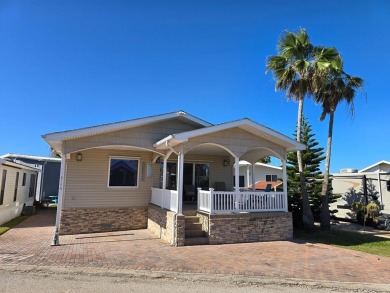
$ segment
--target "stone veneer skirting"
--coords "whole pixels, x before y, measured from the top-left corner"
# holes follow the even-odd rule
[[[174,212],[163,209],[153,204],[149,204],[148,213],[148,224],[147,226],[149,231],[164,241],[172,245],[179,246],[183,246],[185,243],[185,216],[177,216]]]
[[[86,233],[105,232],[118,231],[134,229],[143,229],[147,228],[147,213],[148,207],[136,207],[134,208],[77,208],[63,209],[61,212],[60,233],[61,235]]]
[[[224,244],[250,242],[272,241],[281,240],[287,240],[292,239],[293,233],[292,216],[290,212],[275,212],[253,213],[242,213],[214,214],[210,215],[197,212],[202,222],[203,230],[207,232],[209,240],[209,244]]]

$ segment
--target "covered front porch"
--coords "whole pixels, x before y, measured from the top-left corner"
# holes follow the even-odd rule
[[[288,211],[287,192],[287,174],[286,170],[287,152],[305,147],[293,140],[249,120],[244,119],[237,121],[169,136],[154,144],[155,149],[166,156],[155,159],[161,162],[161,171],[160,188],[152,187],[148,219],[148,228],[160,234],[160,237],[174,245],[188,245],[188,238],[197,237],[207,238],[203,243],[215,244],[288,239],[292,237],[292,224],[291,215]],[[244,160],[252,164],[252,175],[255,171],[254,167],[257,161],[267,156],[273,156],[280,160],[282,172],[282,188],[277,191],[268,191],[256,190],[255,176],[252,176],[252,182],[251,186],[240,186],[239,161]],[[201,185],[199,180],[188,181],[189,177],[185,170],[191,170],[188,166],[191,161],[200,164],[209,165],[209,176]],[[192,202],[196,203],[191,212],[183,208],[186,203],[188,183],[193,183],[195,189]]]

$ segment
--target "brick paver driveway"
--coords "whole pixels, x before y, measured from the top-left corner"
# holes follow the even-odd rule
[[[61,246],[54,247],[50,246],[54,230],[55,211],[43,210],[0,237],[0,264],[19,264],[28,265],[88,267],[183,272],[233,274],[278,278],[297,278],[301,279],[367,283],[389,283],[390,269],[390,258],[376,256],[318,244],[285,241],[207,246],[172,247],[162,242],[146,230],[135,230],[111,233],[86,234],[60,237]]]

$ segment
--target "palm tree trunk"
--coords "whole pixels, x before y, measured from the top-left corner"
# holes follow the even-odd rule
[[[297,156],[298,166],[300,178],[301,191],[302,201],[303,225],[306,231],[314,231],[314,220],[309,201],[307,193],[305,176],[304,171],[302,159],[302,155],[301,151],[297,151]],[[302,125],[303,107],[303,98],[299,99],[298,108],[297,134],[297,141],[300,142],[301,140],[301,129]]]
[[[330,230],[330,214],[328,202],[328,194],[329,176],[330,164],[331,152],[332,138],[333,132],[334,114],[334,110],[331,110],[329,114],[329,121],[328,132],[327,145],[326,158],[325,163],[324,178],[322,186],[321,197],[321,215],[320,219],[321,225],[321,229],[326,230]]]

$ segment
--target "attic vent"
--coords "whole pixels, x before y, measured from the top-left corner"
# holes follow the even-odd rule
[[[341,168],[340,173],[358,173],[358,170],[357,169],[347,168],[346,169],[342,169]]]

